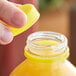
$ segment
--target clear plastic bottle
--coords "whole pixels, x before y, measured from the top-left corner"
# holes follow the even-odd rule
[[[24,55],[28,58],[25,60],[15,69],[14,70],[10,75],[11,76],[76,76],[76,69],[67,59],[69,55],[69,49],[67,43],[68,45],[67,38],[65,36],[59,33],[53,32],[43,31],[39,31],[41,32],[37,32],[30,35],[27,40],[27,46],[26,44]]]

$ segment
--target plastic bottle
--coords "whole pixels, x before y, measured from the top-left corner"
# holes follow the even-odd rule
[[[27,56],[27,59],[23,61],[20,65],[16,67],[10,75],[11,76],[76,76],[76,68],[72,65],[70,61],[67,60],[67,59],[69,55],[69,51],[67,38],[63,35],[59,33],[54,32],[40,31],[41,32],[37,32],[30,35],[27,40],[27,44],[24,50],[24,54],[26,58]]]

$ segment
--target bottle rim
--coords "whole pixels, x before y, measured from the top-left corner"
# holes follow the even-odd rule
[[[62,46],[66,47],[68,44],[68,40],[67,39],[63,34],[55,32],[47,31],[37,31],[39,32],[32,33],[32,34],[28,36],[26,44],[27,42],[27,45],[29,40],[32,41],[39,38],[45,39],[44,38],[55,40],[59,40],[60,42],[60,44],[52,45],[40,45],[40,46],[31,42],[32,45],[36,47],[41,47],[39,48],[43,47],[42,48],[46,46],[47,47],[56,47],[57,45],[57,49],[64,47]],[[48,35],[49,35],[49,36],[48,37]],[[59,47],[58,48],[58,46],[59,46]],[[61,46],[63,47],[60,47]]]
[[[39,31],[39,32],[32,33],[32,34],[28,36],[28,38],[27,38],[27,45],[26,45],[26,48],[24,50],[26,50],[24,54],[27,57],[31,59],[33,59],[39,61],[40,60],[40,61],[49,62],[49,61],[57,61],[57,60],[63,60],[63,59],[66,59],[69,56],[69,49],[67,48],[67,44],[68,44],[67,38],[64,35],[61,34],[56,32],[50,32],[50,31]],[[35,44],[33,43],[33,40],[36,40],[40,38],[40,39],[45,39],[46,38],[46,39],[52,39],[52,40],[56,40],[59,41],[60,43],[55,45],[38,45],[38,44]],[[53,50],[55,52],[54,55],[51,56],[51,57],[48,56],[48,57],[46,56],[45,57],[43,56],[43,57],[40,57],[40,55],[39,54],[37,54],[37,52],[34,51],[32,51],[32,49],[30,49],[31,48],[35,49],[35,50],[40,50],[41,51],[43,48],[44,50],[48,50],[43,47],[48,47],[48,48],[51,47]],[[60,49],[63,49],[63,50],[59,51]],[[29,48],[31,51],[28,51]],[[55,54],[59,54],[59,56]],[[32,45],[30,46],[30,45]],[[32,47],[31,47],[32,46]],[[49,50],[50,51],[50,50]],[[55,57],[56,56],[56,57]]]

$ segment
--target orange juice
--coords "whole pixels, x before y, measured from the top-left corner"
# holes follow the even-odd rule
[[[13,72],[11,72],[10,76],[76,76],[76,69],[67,59],[69,55],[69,50],[67,46],[67,40],[65,36],[55,32],[39,31],[41,32],[37,32],[30,35],[27,40],[27,45],[26,45],[24,54],[27,58],[27,59],[23,61],[20,65],[13,70]]]

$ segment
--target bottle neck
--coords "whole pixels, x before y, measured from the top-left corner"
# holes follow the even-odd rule
[[[58,33],[52,32],[45,32],[41,31],[43,32],[38,32],[34,33],[28,37],[27,44],[25,50],[25,56],[30,59],[35,61],[44,62],[50,62],[61,61],[67,59],[67,58],[69,55],[69,50],[67,46],[67,40],[65,36]]]

